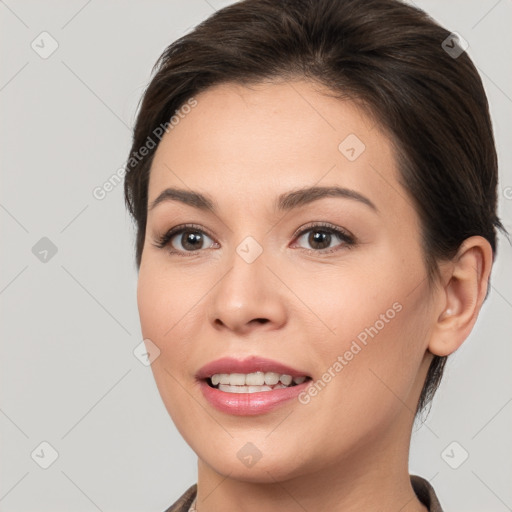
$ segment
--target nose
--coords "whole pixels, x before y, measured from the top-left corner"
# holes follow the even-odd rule
[[[280,328],[286,323],[286,290],[271,270],[267,266],[265,252],[253,261],[249,262],[235,252],[230,261],[230,268],[219,281],[212,291],[211,300],[210,321],[216,330],[230,331],[242,335],[246,335],[257,329],[272,330]]]

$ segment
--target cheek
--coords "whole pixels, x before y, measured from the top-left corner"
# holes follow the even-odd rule
[[[371,265],[354,266],[328,266],[308,275],[303,274],[287,275],[287,281],[292,282],[295,295],[304,301],[292,301],[292,305],[296,303],[297,309],[290,312],[289,316],[300,322],[308,318],[308,337],[314,341],[314,350],[321,356],[337,356],[350,349],[351,341],[356,340],[363,344],[374,336],[382,337],[381,333],[389,330],[389,326],[399,318],[402,307],[400,301],[404,295],[403,290],[404,286],[397,275],[392,284],[388,283],[390,268],[377,272],[370,272]]]
[[[180,385],[184,380],[183,372],[191,350],[195,346],[190,342],[198,337],[191,331],[196,324],[194,317],[198,315],[198,308],[193,308],[200,296],[197,282],[192,286],[185,286],[184,279],[175,273],[171,274],[163,269],[154,267],[141,265],[137,289],[137,301],[142,334],[144,339],[150,339],[160,350],[159,356],[152,362],[151,367],[158,389],[169,412],[179,404],[182,390]]]
[[[422,314],[422,301],[413,299],[401,290],[395,292],[384,292],[356,308],[351,308],[349,303],[340,315],[338,337],[322,355],[325,371],[336,375],[320,394],[325,394],[319,412],[325,416],[327,430],[333,429],[333,435],[344,435],[349,439],[353,433],[354,425],[359,425],[361,438],[372,438],[401,416],[412,417],[415,410],[417,398],[414,393],[427,341],[428,317]]]
[[[353,267],[351,271],[340,269],[315,276],[315,287],[310,290],[308,298],[311,309],[318,312],[323,324],[330,327],[330,331],[323,327],[323,332],[313,348],[313,356],[317,362],[316,366],[322,381],[328,382],[319,392],[329,404],[319,412],[323,415],[333,417],[360,417],[361,423],[370,426],[371,422],[363,421],[368,410],[372,410],[375,422],[388,420],[405,408],[404,404],[409,400],[411,409],[416,406],[411,391],[415,383],[427,345],[429,325],[428,302],[428,292],[421,261],[404,269],[400,256],[388,260],[381,259],[378,264],[362,266],[359,270]]]
[[[137,301],[143,338],[151,340],[160,350],[159,356],[152,362],[151,367],[155,382],[165,407],[180,433],[190,443],[188,437],[190,429],[185,427],[190,423],[190,416],[194,410],[190,406],[190,388],[186,392],[183,386],[190,386],[183,372],[194,345],[189,341],[194,339],[195,334],[191,330],[196,323],[194,316],[198,314],[198,308],[193,308],[202,295],[198,287],[199,283],[194,280],[194,286],[190,286],[190,277],[186,279],[174,272],[170,273],[161,268],[141,265],[137,289]]]
[[[194,324],[192,319],[197,313],[196,305],[204,294],[201,287],[201,280],[195,279],[192,276],[156,266],[141,265],[138,281],[137,292],[137,302],[143,336],[149,338],[163,350],[184,334],[184,329]]]

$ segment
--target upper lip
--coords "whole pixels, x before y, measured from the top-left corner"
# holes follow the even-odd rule
[[[215,374],[224,374],[239,373],[246,374],[260,371],[265,372],[275,372],[281,374],[289,375],[293,377],[308,376],[308,374],[300,370],[295,369],[284,364],[273,360],[256,356],[251,357],[241,360],[230,357],[225,357],[208,363],[199,369],[196,375],[197,379],[205,379],[210,377]]]

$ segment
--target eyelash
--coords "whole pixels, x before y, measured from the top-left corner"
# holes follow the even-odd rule
[[[308,253],[325,254],[335,252],[344,248],[352,248],[356,243],[356,238],[347,231],[327,223],[313,223],[300,230],[293,235],[294,239],[299,238],[307,232],[315,230],[333,235],[339,238],[344,244],[332,248],[322,249],[301,249]],[[204,234],[213,239],[209,233],[199,226],[194,224],[185,224],[174,227],[156,239],[153,245],[158,248],[162,249],[169,245],[169,243],[175,236],[188,231]],[[199,249],[194,251],[180,251],[170,248],[169,253],[187,257],[194,256],[203,249]]]

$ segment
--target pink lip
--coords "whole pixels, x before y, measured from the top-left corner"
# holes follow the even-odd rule
[[[307,373],[268,359],[257,357],[253,357],[243,360],[239,360],[231,358],[223,358],[207,364],[200,369],[196,375],[199,381],[201,391],[208,402],[219,411],[234,415],[256,415],[268,412],[298,396],[310,383],[311,378],[302,383],[291,387],[253,393],[228,393],[212,387],[207,383],[206,379],[214,374],[227,373],[252,373],[258,371],[273,372],[290,375],[294,377],[307,376]]]
[[[200,388],[204,396],[212,406],[221,411],[232,415],[247,416],[261,414],[268,412],[296,397],[311,383],[311,380],[307,380],[301,384],[286,388],[252,393],[229,393],[210,387],[206,381],[202,380],[200,383]]]

